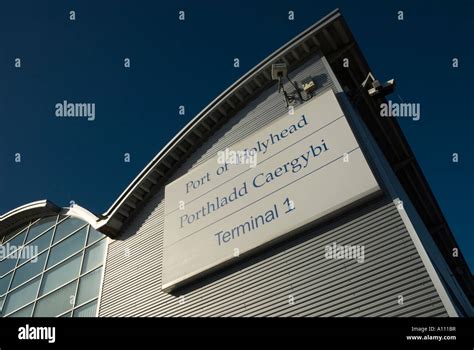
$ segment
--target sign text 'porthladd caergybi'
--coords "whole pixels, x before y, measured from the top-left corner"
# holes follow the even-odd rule
[[[222,162],[222,152],[166,186],[165,193],[165,226],[162,289],[169,289],[183,282],[279,238],[356,201],[376,192],[380,189],[370,169],[333,92],[329,91],[296,109],[293,115],[285,115],[229,148],[237,152],[227,154],[252,155],[256,160],[251,167],[242,162]]]

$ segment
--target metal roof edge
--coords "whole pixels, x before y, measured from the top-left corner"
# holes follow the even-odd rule
[[[33,218],[52,214],[59,213],[60,207],[51,202],[46,199],[28,203],[20,206],[11,210],[0,216],[0,231],[2,234],[23,224]]]
[[[48,200],[44,199],[25,204],[11,210],[0,216],[0,236],[7,232],[20,226],[32,220],[48,216],[61,214],[66,216],[70,216],[78,218],[90,224],[95,229],[99,229],[105,222],[99,217],[79,205],[75,204],[70,207],[60,207]]]

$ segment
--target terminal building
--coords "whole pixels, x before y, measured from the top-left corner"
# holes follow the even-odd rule
[[[0,264],[0,308],[3,317],[52,317],[203,316],[245,317],[249,316],[392,317],[426,316],[473,317],[474,289],[472,275],[429,186],[395,118],[381,118],[379,105],[387,101],[383,90],[392,88],[375,80],[363,55],[340,12],[335,10],[277,50],[234,83],[185,126],[136,177],[105,213],[97,215],[78,205],[62,208],[47,200],[26,204],[0,216],[1,259]]]

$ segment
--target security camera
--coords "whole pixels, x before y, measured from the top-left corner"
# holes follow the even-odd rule
[[[274,63],[276,64],[272,64],[271,70],[271,74],[272,80],[279,80],[286,76],[287,76],[287,65],[284,63]]]
[[[368,94],[372,97],[383,97],[393,92],[395,88],[395,80],[391,79],[382,85],[378,80],[374,80],[372,83],[372,88],[368,90]]]

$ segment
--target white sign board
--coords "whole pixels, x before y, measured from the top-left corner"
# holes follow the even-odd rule
[[[379,186],[369,167],[333,92],[328,91],[294,110],[293,114],[285,115],[241,141],[235,144],[224,154],[216,155],[165,187],[165,199],[164,254],[162,268],[162,289],[169,290],[183,282],[227,262],[237,259],[261,246],[291,233],[299,228],[380,190]],[[251,156],[245,158],[231,158],[236,150]],[[226,164],[223,164],[223,155],[227,155]],[[235,164],[235,159],[241,159],[241,164]]]

